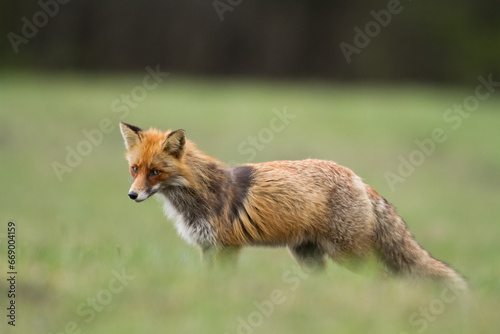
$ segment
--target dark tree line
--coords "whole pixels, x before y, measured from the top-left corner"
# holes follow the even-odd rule
[[[469,82],[481,74],[500,74],[500,3],[486,0],[390,1],[248,0],[140,0],[68,0],[12,1],[0,0],[0,32],[3,42],[0,46],[0,59],[2,68],[68,69],[101,71],[142,70],[145,66],[160,64],[163,69],[173,72],[201,75],[235,75],[289,77],[311,77],[356,80],[419,80],[461,83]]]

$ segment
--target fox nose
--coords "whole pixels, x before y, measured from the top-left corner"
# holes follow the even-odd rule
[[[127,195],[131,198],[129,199],[135,200],[136,198],[137,200],[138,194],[134,192],[131,192]]]

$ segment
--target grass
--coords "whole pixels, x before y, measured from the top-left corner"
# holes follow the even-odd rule
[[[105,76],[62,74],[3,73],[0,77],[0,155],[2,165],[0,215],[2,221],[0,266],[6,277],[6,223],[12,219],[17,224],[18,316],[15,330],[5,323],[7,299],[3,292],[1,333],[61,333],[333,333],[497,333],[496,321],[500,304],[500,266],[498,210],[500,161],[498,132],[500,100],[497,93],[484,102],[455,130],[442,118],[445,111],[474,92],[475,84],[462,90],[410,85],[387,86],[371,85],[356,86],[315,82],[298,83],[186,78],[171,75],[123,118],[111,108],[113,101],[142,83],[143,75]],[[249,248],[243,251],[237,270],[204,271],[197,250],[181,241],[154,199],[137,205],[126,197],[130,180],[117,123],[122,120],[142,127],[183,128],[202,150],[223,160],[245,162],[250,155],[241,153],[240,145],[267,128],[274,116],[273,109],[285,110],[296,117],[257,153],[254,161],[314,158],[333,160],[354,170],[390,201],[395,204],[419,242],[434,255],[458,268],[470,281],[471,292],[455,298],[442,286],[383,279],[370,264],[360,276],[330,262],[325,276],[309,276],[298,269],[285,249]],[[392,190],[385,178],[386,171],[396,173],[402,157],[407,158],[417,147],[414,140],[429,138],[434,128],[443,128],[448,137],[407,179]],[[53,169],[53,161],[66,165],[67,147],[75,149],[86,139],[82,131],[96,129],[103,118],[109,118],[115,126],[71,172],[63,173],[61,183]],[[6,291],[6,280],[1,280],[2,291]],[[115,280],[124,273],[129,279]]]

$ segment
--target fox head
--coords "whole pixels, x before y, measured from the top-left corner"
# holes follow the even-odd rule
[[[162,189],[171,186],[178,186],[185,185],[186,181],[182,162],[186,149],[186,134],[184,130],[168,131],[164,132],[154,129],[150,129],[146,131],[134,126],[124,123],[120,123],[121,132],[123,136],[127,150],[126,154],[126,158],[129,162],[130,172],[133,178],[133,182],[128,194],[129,197],[137,202],[142,202]]]

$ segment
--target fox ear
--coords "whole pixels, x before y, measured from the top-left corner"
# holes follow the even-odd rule
[[[186,133],[183,129],[179,129],[170,133],[165,140],[163,146],[165,151],[170,154],[179,159],[182,157],[185,151],[186,139]]]
[[[120,123],[120,127],[122,135],[125,141],[125,145],[127,149],[130,149],[140,143],[141,138],[141,134],[142,130],[139,128],[126,123],[121,122],[123,123]]]

